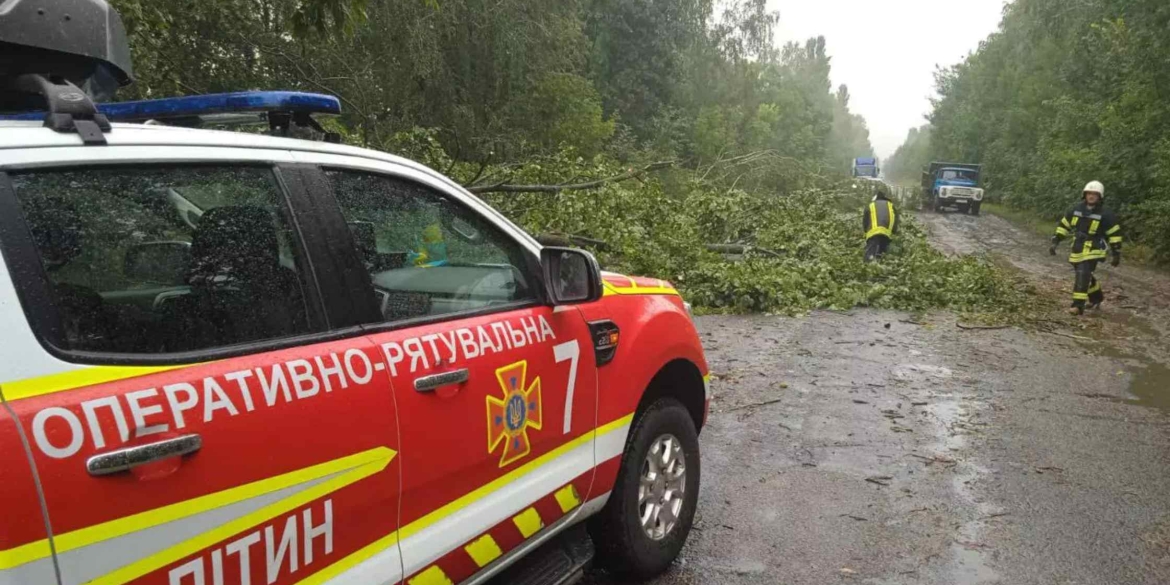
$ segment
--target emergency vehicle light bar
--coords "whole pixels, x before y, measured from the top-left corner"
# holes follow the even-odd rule
[[[341,113],[340,100],[333,96],[302,92],[278,91],[252,91],[123,102],[97,104],[97,110],[111,121],[134,122],[157,121],[227,117],[223,115],[275,112],[298,114],[328,114],[337,115]],[[10,115],[0,115],[0,119],[37,121],[45,118],[43,111]]]

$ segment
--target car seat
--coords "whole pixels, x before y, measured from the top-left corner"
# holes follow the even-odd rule
[[[186,279],[191,291],[168,305],[175,326],[171,349],[177,351],[216,347],[293,335],[308,330],[303,293],[297,273],[281,264],[275,221],[271,211],[257,206],[241,205],[215,208],[204,213],[192,238],[191,260]]]

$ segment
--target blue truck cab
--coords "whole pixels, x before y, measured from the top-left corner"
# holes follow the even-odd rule
[[[930,209],[941,212],[944,207],[954,207],[963,212],[979,215],[984,192],[981,182],[981,165],[961,163],[933,162],[923,174],[922,183],[926,203]]]
[[[852,177],[861,177],[878,178],[879,174],[878,162],[876,158],[868,157],[860,157],[853,160]]]

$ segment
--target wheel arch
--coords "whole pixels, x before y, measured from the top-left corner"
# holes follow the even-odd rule
[[[696,432],[701,432],[705,421],[707,404],[706,383],[699,367],[687,358],[677,358],[668,362],[657,371],[645,389],[635,411],[635,421],[651,405],[662,398],[675,398],[686,408],[695,424]]]

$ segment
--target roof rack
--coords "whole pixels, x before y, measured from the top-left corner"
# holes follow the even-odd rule
[[[11,92],[29,96],[36,96],[48,106],[48,112],[36,114],[34,119],[44,119],[44,125],[58,132],[78,132],[85,145],[103,145],[107,143],[103,132],[109,131],[111,126],[107,117],[98,111],[91,99],[77,86],[61,77],[50,77],[38,74],[23,74],[0,79],[0,85]]]
[[[252,124],[267,124],[274,135],[289,136],[294,128],[307,128],[322,133],[326,142],[340,142],[340,135],[326,131],[312,118],[313,114],[339,115],[341,111],[339,99],[330,95],[285,91],[252,91],[98,104],[95,111],[109,121],[139,123],[151,122],[177,126],[194,127]],[[46,116],[42,111],[0,116],[0,120],[40,120]]]

